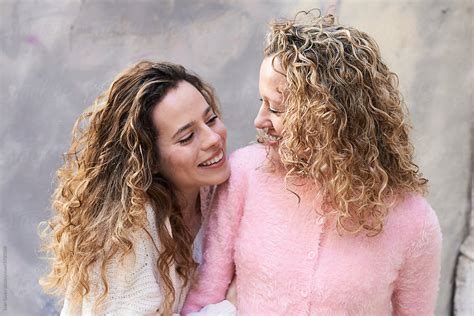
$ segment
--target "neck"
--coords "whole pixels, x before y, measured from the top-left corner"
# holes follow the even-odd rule
[[[188,229],[192,236],[194,238],[198,231],[201,223],[201,215],[199,199],[199,187],[198,189],[186,190],[180,190],[177,195],[180,208],[184,223]]]
[[[178,202],[182,210],[182,211],[187,210],[196,206],[196,202],[199,197],[199,189],[193,189],[189,190],[178,190],[177,196],[178,200]]]

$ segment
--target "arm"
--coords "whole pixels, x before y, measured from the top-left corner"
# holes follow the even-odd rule
[[[393,310],[393,315],[434,315],[438,286],[440,270],[441,233],[438,221],[436,215],[429,205],[425,202],[426,211],[423,222],[416,234],[412,244],[407,251],[406,257],[397,280],[392,298]]]
[[[99,305],[97,310],[94,310],[94,305],[98,300],[99,296],[102,292],[103,288],[98,265],[94,266],[90,275],[91,292],[86,296],[82,298],[81,306],[77,309],[73,309],[66,298],[61,315],[92,315],[97,313],[111,315],[148,315],[155,314],[162,304],[164,300],[160,285],[159,274],[153,272],[156,265],[157,253],[154,245],[150,237],[143,231],[137,231],[132,238],[133,248],[132,252],[126,255],[122,262],[118,256],[113,256],[107,265],[106,273],[109,289],[108,295]],[[181,289],[176,289],[177,293]]]
[[[215,203],[212,205],[209,217],[205,227],[205,233],[203,262],[198,270],[198,275],[187,296],[182,310],[180,315],[186,315],[189,313],[198,311],[207,304],[215,304],[225,299],[227,290],[234,274],[234,244],[243,210],[245,192],[246,188],[245,177],[238,165],[234,163],[231,169],[231,178],[217,189]]]

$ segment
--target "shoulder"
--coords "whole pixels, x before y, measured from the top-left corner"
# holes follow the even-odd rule
[[[406,224],[411,226],[420,228],[426,225],[439,225],[436,213],[428,202],[424,197],[419,194],[415,193],[408,193],[398,198],[398,199],[393,208],[392,212],[394,216],[400,221]]]
[[[238,149],[231,154],[229,158],[229,162],[232,169],[242,170],[240,171],[251,170],[257,168],[263,165],[263,164],[267,158],[267,154],[266,150],[264,146],[260,144],[252,144]]]
[[[388,219],[388,225],[391,226],[398,235],[402,234],[408,242],[409,244],[414,245],[414,243],[422,241],[427,242],[428,235],[432,239],[431,242],[441,241],[441,232],[439,222],[436,213],[426,199],[418,193],[409,193],[399,198],[390,213]]]
[[[157,229],[155,212],[153,207],[149,202],[145,206],[145,217],[146,215],[145,225],[136,227],[130,230],[128,237],[132,245],[131,249],[126,253],[119,251],[108,261],[107,266],[109,277],[112,283],[121,284],[139,283],[141,278],[155,281],[160,281],[157,274],[156,262],[159,257],[159,253],[161,245]],[[166,227],[170,229],[169,219],[166,219]]]
[[[154,211],[151,205],[145,205],[146,218],[146,227],[138,227],[129,232],[128,237],[132,244],[132,248],[125,254],[117,252],[109,259],[103,269],[100,264],[94,264],[90,272],[89,282],[91,291],[83,298],[81,304],[82,314],[93,314],[95,304],[99,301],[99,297],[104,291],[106,286],[108,292],[98,307],[101,314],[119,314],[142,315],[154,312],[161,307],[163,300],[162,288],[160,284],[161,280],[156,264],[159,254],[158,235],[156,229]],[[62,315],[75,314],[72,306],[65,302]],[[107,286],[103,282],[104,276],[107,281]]]
[[[149,204],[145,204],[146,218],[146,223],[144,227],[137,227],[130,231],[129,238],[132,243],[132,249],[125,255],[117,254],[116,257],[109,261],[108,269],[112,272],[110,277],[113,279],[119,279],[127,275],[122,272],[129,272],[128,279],[132,276],[141,277],[150,277],[156,272],[154,267],[155,263],[158,258],[158,254],[160,247],[160,243],[156,226],[155,213],[154,208]],[[169,221],[167,221],[166,226],[169,226]],[[118,271],[121,273],[113,273]]]
[[[229,179],[217,187],[215,196],[216,203],[212,203],[212,207],[222,208],[228,211],[229,207],[236,208],[240,205],[246,193],[249,186],[249,180],[255,176],[255,170],[261,166],[262,166],[266,158],[266,151],[263,145],[257,144],[254,144],[238,149],[231,154],[229,158],[230,171],[230,175]]]

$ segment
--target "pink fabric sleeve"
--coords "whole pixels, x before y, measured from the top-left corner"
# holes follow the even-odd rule
[[[406,259],[399,273],[392,298],[393,310],[393,315],[434,315],[435,311],[440,271],[441,235],[440,227],[436,215],[427,202],[423,200],[424,216],[422,223],[417,231],[411,244],[407,251]],[[420,215],[418,212],[414,212],[414,216]]]
[[[187,296],[181,312],[181,316],[189,313],[198,311],[203,307],[209,304],[214,304],[223,301],[234,274],[234,244],[242,214],[244,194],[246,189],[243,173],[236,164],[231,165],[231,176],[227,182],[219,186],[216,193],[216,197],[212,206],[210,212],[205,228],[204,247],[203,262],[198,269],[198,275],[191,288]]]

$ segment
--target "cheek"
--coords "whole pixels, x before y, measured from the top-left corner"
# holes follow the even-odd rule
[[[165,174],[167,174],[169,178],[174,178],[182,173],[187,174],[187,171],[195,166],[196,158],[192,146],[184,147],[170,151],[163,155],[162,156],[162,167],[167,170],[163,170]]]
[[[220,121],[216,124],[215,131],[223,140],[225,143],[227,136],[227,130],[224,124]]]
[[[278,118],[274,120],[273,125],[273,126],[275,130],[278,134],[281,134],[283,130],[283,120],[282,118]]]

